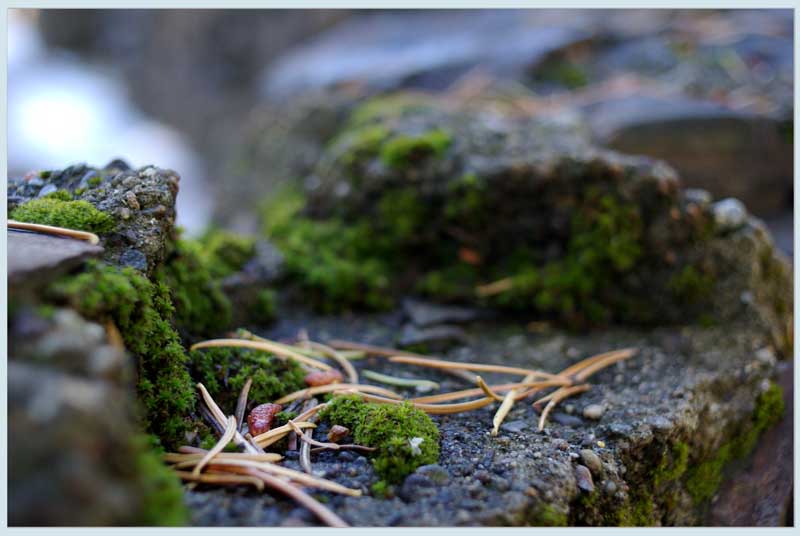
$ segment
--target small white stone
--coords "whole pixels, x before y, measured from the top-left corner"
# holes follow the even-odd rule
[[[747,212],[745,207],[739,200],[732,198],[727,198],[713,204],[712,207],[716,224],[724,230],[730,230],[735,229],[743,225],[747,219]]]
[[[596,404],[590,404],[583,409],[583,416],[588,419],[599,420],[602,416],[604,412],[603,406]]]
[[[423,442],[425,438],[419,437],[414,437],[409,440],[409,444],[411,448],[412,456],[422,455],[421,449],[419,447]]]

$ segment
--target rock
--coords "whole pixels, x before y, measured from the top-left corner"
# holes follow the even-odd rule
[[[580,464],[575,466],[575,475],[577,483],[578,488],[585,492],[590,493],[594,492],[594,484],[592,478],[591,472],[588,468]]]
[[[514,421],[506,422],[501,425],[501,430],[506,432],[517,433],[529,428],[529,426],[527,422],[519,420]]]
[[[418,328],[412,325],[405,325],[398,341],[398,344],[403,347],[419,346],[421,345],[427,348],[436,349],[445,348],[454,344],[464,343],[466,335],[462,328],[456,326],[442,325],[426,328]]]
[[[123,350],[107,341],[104,328],[84,320],[71,310],[56,309],[45,323],[48,328],[32,333],[22,325],[23,314],[14,314],[9,323],[8,399],[9,523],[13,525],[68,525],[93,526],[153,524],[180,517],[182,510],[178,481],[171,476],[155,476],[162,466],[145,441],[134,418],[136,404],[129,386],[132,378],[131,364]],[[161,502],[155,508],[152,501]]]
[[[518,78],[550,54],[588,40],[592,36],[576,24],[572,27],[552,26],[515,11],[460,12],[450,13],[446,11],[412,12],[401,13],[370,13],[351,18],[282,56],[268,68],[263,77],[263,94],[275,99],[303,92],[357,83],[376,90],[391,90],[403,87],[443,89],[471,69],[480,68],[492,73]],[[449,28],[446,36],[441,33],[441,27]],[[501,34],[505,37],[501,41],[494,38]]]
[[[594,475],[598,476],[602,474],[603,470],[602,462],[599,456],[593,451],[589,449],[582,449],[579,454],[581,459],[583,463]]]
[[[452,324],[469,322],[478,319],[486,314],[481,311],[476,309],[470,308],[437,304],[414,299],[405,299],[402,303],[404,311],[415,325],[421,327],[426,327],[438,324],[448,323]]]
[[[48,283],[57,277],[79,266],[88,259],[100,256],[103,252],[103,246],[93,245],[85,241],[58,237],[37,233],[18,231],[8,231],[7,237],[8,257],[8,274],[9,290],[13,293],[18,293],[22,289],[40,286]]]
[[[164,260],[168,241],[174,236],[175,201],[178,190],[179,176],[174,171],[148,166],[135,171],[116,161],[101,169],[90,168],[83,164],[74,165],[62,170],[51,170],[41,186],[35,186],[23,178],[9,179],[8,194],[27,200],[38,196],[42,189],[52,187],[70,192],[76,200],[87,201],[100,210],[114,217],[123,208],[127,209],[131,199],[137,199],[138,210],[129,211],[129,218],[116,218],[113,230],[100,236],[104,250],[103,259],[121,266],[132,266],[149,274]],[[90,170],[103,177],[102,183],[85,189],[79,185]]]
[[[736,111],[713,103],[682,98],[666,98],[643,95],[634,97],[614,98],[585,107],[595,137],[601,143],[622,152],[646,155],[665,160],[679,172],[685,184],[707,190],[717,197],[734,197],[743,200],[756,214],[769,215],[783,209],[790,198],[792,170],[791,146],[781,134],[782,125],[779,121],[750,113]]]
[[[582,413],[585,418],[593,420],[597,420],[601,419],[605,410],[603,406],[598,404],[590,404],[584,408]]]
[[[580,418],[566,413],[558,412],[553,412],[550,416],[551,420],[565,426],[569,426],[574,427],[580,426],[584,423]]]

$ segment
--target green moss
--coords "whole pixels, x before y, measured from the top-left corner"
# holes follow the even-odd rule
[[[361,162],[378,155],[383,142],[389,137],[390,133],[385,127],[377,125],[367,125],[360,128],[353,128],[346,130],[332,141],[330,145],[341,145],[347,148],[339,158],[344,165],[350,168]]]
[[[255,299],[248,311],[248,318],[256,323],[265,324],[273,321],[276,317],[277,301],[277,297],[275,292],[269,289],[262,289],[257,292]]]
[[[540,70],[536,78],[541,81],[556,83],[570,89],[575,89],[586,86],[589,82],[587,73],[583,67],[575,63],[564,60],[547,62]]]
[[[44,198],[61,200],[62,201],[73,201],[73,196],[68,190],[60,189],[43,196]]]
[[[686,487],[696,505],[702,505],[712,498],[717,491],[724,478],[724,469],[731,461],[745,457],[753,450],[760,435],[780,420],[785,410],[782,389],[776,384],[772,384],[765,392],[761,393],[757,399],[753,415],[752,426],[744,432],[738,434],[730,441],[721,446],[712,457],[693,467],[687,472]]]
[[[613,288],[619,276],[632,270],[642,254],[641,246],[642,222],[636,207],[629,205],[611,195],[590,192],[582,207],[576,209],[564,257],[546,264],[540,268],[528,266],[512,277],[513,283],[512,289],[491,300],[498,304],[511,308],[532,309],[554,314],[575,326],[604,323],[612,319],[611,313],[614,303],[608,303],[607,288]]]
[[[666,483],[675,481],[682,477],[688,468],[689,452],[689,446],[686,442],[678,441],[672,445],[671,452],[671,457],[665,456],[654,472],[653,477],[654,486],[657,488]]]
[[[417,290],[431,296],[447,300],[462,299],[473,296],[475,287],[480,281],[479,274],[475,267],[462,261],[442,269],[428,271],[417,283]]]
[[[371,309],[386,309],[392,302],[387,292],[392,272],[386,258],[374,253],[380,247],[380,241],[376,241],[375,229],[366,222],[348,225],[336,219],[317,221],[302,217],[299,213],[303,207],[302,197],[286,192],[275,198],[264,210],[265,217],[264,230],[266,235],[277,244],[284,256],[288,274],[298,282],[304,292],[304,297],[318,310],[324,312],[335,312],[354,307],[363,307]]]
[[[102,183],[104,177],[100,176],[94,176],[90,178],[89,178],[87,182],[90,187],[94,187],[97,186]]]
[[[63,199],[63,194],[58,194],[62,196],[37,198],[29,201],[17,207],[9,214],[9,218],[17,221],[55,226],[101,234],[111,232],[115,225],[110,215],[97,209],[87,201],[72,201]]]
[[[407,402],[397,405],[365,403],[358,395],[334,396],[320,416],[332,424],[338,424],[348,427],[352,432],[356,443],[377,448],[373,458],[373,466],[382,479],[388,483],[398,483],[419,466],[438,462],[439,453],[439,431],[431,419],[423,412]],[[421,442],[415,448],[411,442],[414,438],[422,438]]]
[[[568,525],[568,517],[566,513],[549,504],[544,504],[544,502],[530,520],[530,524],[534,526],[540,526],[563,527]]]
[[[381,146],[380,157],[384,164],[391,168],[402,169],[417,161],[430,157],[441,157],[452,142],[452,137],[448,132],[441,129],[435,129],[417,136],[408,136],[402,135],[392,137]]]
[[[253,406],[258,404],[271,402],[285,395],[307,387],[304,381],[305,373],[295,361],[285,361],[264,352],[238,348],[210,348],[196,351],[190,353],[191,369],[194,378],[203,383],[224,411],[233,412],[238,396],[248,377],[252,377],[253,381],[248,397]]]
[[[152,283],[141,273],[131,268],[118,268],[99,262],[89,262],[84,272],[64,278],[52,285],[48,292],[56,300],[67,302],[85,317],[100,321],[112,320],[120,331],[127,349],[137,356],[138,366],[137,390],[145,410],[147,429],[160,437],[165,446],[174,447],[185,443],[185,434],[192,426],[191,416],[195,406],[194,384],[186,368],[187,358],[177,333],[170,322],[174,312],[168,288],[161,283]]]
[[[355,108],[350,115],[347,128],[353,128],[384,121],[398,118],[430,108],[430,101],[407,93],[398,93],[377,97],[369,100]]]
[[[135,457],[136,474],[142,487],[143,501],[140,518],[138,524],[144,526],[182,526],[187,524],[189,519],[188,510],[183,500],[183,493],[181,483],[177,475],[161,461],[161,449],[153,450],[147,437],[139,435],[132,440],[139,453]]]
[[[43,179],[47,179],[51,176],[52,172],[48,170],[43,170],[38,173],[39,177]]]
[[[216,261],[209,260],[212,256],[201,242],[191,240],[178,239],[175,243],[173,252],[163,265],[156,270],[155,279],[169,288],[172,301],[175,307],[175,321],[181,333],[206,336],[213,336],[230,326],[232,313],[230,302],[221,289],[218,281],[212,274],[212,267]]]
[[[668,283],[668,288],[674,292],[677,297],[687,303],[696,303],[701,301],[710,296],[713,290],[714,278],[710,274],[704,273],[693,266],[689,265],[684,267],[681,271],[675,273],[670,279]]]
[[[255,254],[255,238],[241,235],[215,228],[210,228],[197,242],[200,248],[196,248],[199,259],[206,267],[211,277],[218,279],[226,277],[241,270],[245,265]]]

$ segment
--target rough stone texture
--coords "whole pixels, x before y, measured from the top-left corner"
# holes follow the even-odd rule
[[[79,164],[60,170],[50,171],[46,179],[32,173],[20,178],[10,179],[8,183],[8,210],[28,200],[43,195],[42,191],[64,189],[73,194],[76,200],[84,200],[112,216],[116,224],[115,229],[101,237],[101,245],[105,248],[104,260],[122,266],[131,266],[150,275],[157,266],[164,260],[169,240],[174,237],[175,201],[179,188],[180,177],[174,171],[148,166],[132,171],[124,161],[115,160],[101,169]]]
[[[8,231],[7,236],[8,258],[8,277],[9,287],[12,292],[16,292],[22,287],[34,286],[38,283],[45,283],[53,280],[53,278],[70,270],[82,264],[86,259],[100,255],[103,251],[102,247],[84,241],[19,231]]]
[[[722,488],[711,507],[709,515],[709,524],[727,526],[792,526],[791,513],[793,509],[794,493],[793,489],[794,467],[794,368],[792,363],[783,363],[780,369],[779,384],[783,390],[786,411],[782,420],[762,438],[757,449],[750,458],[737,469]]]
[[[133,397],[129,389],[132,371],[124,351],[107,340],[105,330],[99,325],[87,322],[70,310],[58,309],[47,320],[31,309],[22,309],[11,319],[9,334],[8,382],[9,388],[8,426],[9,432],[9,525],[103,525],[135,523],[141,515],[143,501],[135,459],[138,452],[130,438],[135,434]]]
[[[776,360],[758,351],[770,345],[770,339],[744,325],[705,329],[694,327],[662,328],[650,331],[612,330],[585,335],[531,334],[522,325],[489,323],[469,327],[470,342],[445,354],[449,359],[533,366],[556,372],[583,357],[613,348],[636,346],[641,352],[625,364],[614,366],[591,379],[594,388],[569,402],[579,406],[602,402],[608,409],[599,422],[577,418],[564,425],[552,419],[543,433],[536,431],[537,414],[528,404],[517,404],[507,418],[507,423],[526,423],[491,438],[489,431],[496,406],[460,415],[434,417],[442,433],[438,476],[435,481],[422,467],[387,499],[369,497],[348,498],[322,493],[329,506],[347,521],[358,526],[386,526],[519,525],[561,522],[575,524],[603,524],[603,516],[625,511],[644,491],[653,504],[652,517],[631,522],[670,525],[703,524],[704,507],[693,505],[682,478],[655,484],[651,472],[678,441],[689,442],[689,468],[712,456],[722,444],[748,429],[755,399],[765,380],[774,376]],[[195,525],[316,525],[312,516],[283,499],[244,490],[199,489],[187,493]],[[266,336],[291,337],[304,327],[313,339],[344,338],[379,344],[392,344],[400,318],[397,314],[370,317],[322,318],[291,311]],[[314,471],[345,485],[360,488],[366,493],[377,479],[366,458],[351,452],[325,453],[313,457]],[[602,475],[593,477],[594,491],[589,494],[578,488],[575,471],[582,450],[589,449],[602,461]],[[356,366],[394,374],[410,369],[375,358],[356,362]],[[443,391],[464,387],[451,377],[420,368],[412,372],[441,382]],[[299,469],[295,454],[289,452],[285,465]],[[489,383],[501,381],[501,377],[489,376]]]
[[[588,107],[587,114],[594,133],[600,143],[625,153],[646,155],[668,161],[680,174],[686,185],[711,191],[720,197],[735,197],[746,201],[749,209],[758,214],[773,214],[785,209],[792,187],[792,145],[782,132],[782,123],[772,119],[738,111],[704,101],[692,101],[681,98],[659,98],[640,95],[607,100]]]

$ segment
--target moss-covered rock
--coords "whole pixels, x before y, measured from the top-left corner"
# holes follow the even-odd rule
[[[291,198],[275,196],[263,211],[264,231],[285,253],[290,276],[325,312],[356,308],[381,309],[391,305],[396,296],[418,291],[438,300],[469,302],[525,312],[579,327],[617,323],[657,324],[705,318],[708,323],[742,315],[742,307],[731,301],[750,289],[761,287],[750,309],[772,327],[785,324],[790,314],[779,296],[789,277],[785,263],[766,236],[741,237],[759,226],[752,220],[735,232],[717,225],[714,207],[681,191],[676,174],[664,164],[645,158],[631,157],[595,148],[572,128],[541,119],[515,117],[484,110],[468,110],[430,98],[401,94],[372,100],[354,109],[306,182],[309,188]],[[729,269],[735,262],[748,267],[760,261],[765,266],[742,275],[744,268]],[[778,279],[765,277],[770,270],[779,273]]]
[[[147,166],[134,171],[122,160],[114,160],[101,169],[79,164],[59,170],[51,170],[8,180],[8,209],[10,214],[19,219],[87,230],[98,233],[105,251],[104,260],[117,265],[133,267],[149,276],[163,261],[168,251],[168,243],[174,239],[175,203],[180,178],[174,171]],[[51,191],[40,198],[40,193]]]
[[[193,413],[195,406],[195,389],[187,368],[187,357],[178,335],[171,323],[174,312],[169,289],[162,283],[154,283],[133,268],[119,268],[100,262],[90,262],[84,272],[68,276],[53,284],[49,292],[51,299],[68,304],[87,318],[102,322],[112,321],[119,331],[127,349],[136,356],[138,372],[137,390],[146,414],[146,428],[160,438],[165,446],[174,447],[186,441],[186,433],[193,429]]]
[[[107,213],[97,210],[94,206],[85,201],[75,201],[68,198],[69,194],[56,196],[51,195],[28,201],[15,208],[9,215],[10,219],[25,222],[49,225],[91,232],[98,234],[104,234],[110,232],[114,227],[114,221]]]

